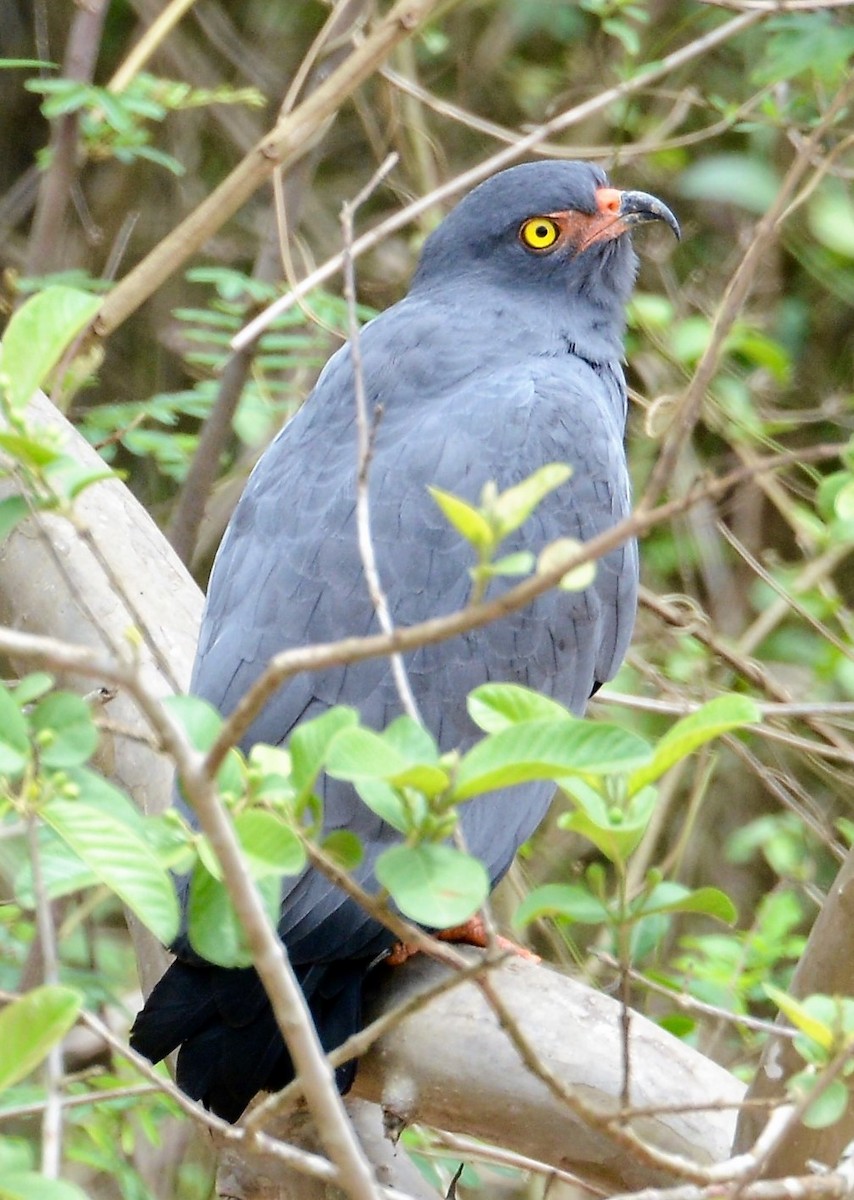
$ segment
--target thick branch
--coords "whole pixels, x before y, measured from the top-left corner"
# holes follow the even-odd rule
[[[661,1177],[629,1156],[603,1134],[585,1127],[524,1067],[475,982],[448,990],[378,1041],[359,1066],[355,1092],[384,1105],[390,1115],[473,1135],[574,1172],[609,1190],[649,1186]],[[492,970],[491,983],[540,1057],[566,1085],[579,1091],[592,1107],[618,1112],[623,1078],[620,1030],[621,1002],[547,968],[515,958]],[[632,1107],[668,1107],[669,1111],[630,1123],[650,1144],[705,1165],[728,1158],[735,1120],[733,1107],[742,1099],[743,1087],[734,1077],[640,1015],[631,1014]],[[376,1017],[440,978],[447,968],[418,956],[401,969],[379,971],[367,1015]],[[708,1104],[708,1110],[675,1114],[670,1106]]]
[[[0,622],[23,632],[45,634],[103,652],[111,643],[122,642],[141,618],[169,666],[170,680],[143,638],[137,652],[142,680],[154,696],[163,696],[188,685],[202,603],[201,593],[150,517],[117,479],[97,484],[79,497],[76,509],[113,577],[123,581],[133,601],[134,616],[95,556],[67,521],[47,516],[21,524],[0,547]],[[144,812],[156,812],[168,807],[173,766],[140,741],[116,734],[102,739],[101,767],[133,796]],[[40,420],[63,431],[68,449],[90,469],[104,467],[100,457],[43,395],[33,401],[30,412]],[[154,938],[140,927],[133,930],[143,985],[150,988],[166,967],[168,958]],[[130,697],[121,690],[108,709],[112,722],[134,734],[147,735],[148,727]],[[0,482],[0,497],[16,489],[8,481]],[[85,693],[93,687],[89,679],[78,688]]]

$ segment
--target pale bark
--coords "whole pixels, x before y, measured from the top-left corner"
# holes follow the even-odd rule
[[[658,1173],[635,1161],[605,1135],[582,1124],[524,1065],[475,983],[469,982],[438,997],[379,1042],[360,1063],[355,1092],[380,1103],[393,1115],[476,1136],[577,1174],[608,1189],[631,1190],[662,1181]],[[621,1007],[618,1001],[546,966],[513,957],[491,974],[493,984],[521,1033],[554,1074],[593,1107],[610,1113],[619,1108],[624,1066],[621,1041]],[[732,1075],[639,1014],[632,1014],[629,1045],[631,1107],[709,1104],[705,1111],[661,1114],[632,1121],[630,1126],[654,1147],[705,1165],[728,1158],[735,1122],[733,1105],[739,1103],[745,1088]],[[387,970],[377,977],[373,1017],[438,979],[447,969],[418,956],[403,971]]]
[[[46,515],[24,521],[0,546],[0,622],[17,630],[48,635],[103,651],[118,643],[130,649],[127,633],[142,622],[168,668],[161,668],[144,636],[140,639],[136,652],[143,680],[155,696],[164,696],[188,686],[203,598],[200,591],[153,521],[118,478],[95,484],[78,497],[75,512],[111,570],[112,580],[67,520]],[[115,779],[145,812],[159,812],[169,805],[173,770],[171,763],[134,738],[114,735],[103,738],[100,764],[105,773]],[[31,403],[31,417],[62,432],[68,452],[91,469],[103,468],[103,460],[42,394]],[[169,963],[165,950],[135,921],[132,928],[143,988],[148,991]],[[103,710],[111,722],[144,737],[149,731],[130,698],[120,694]],[[92,681],[64,681],[86,694],[92,690]],[[16,491],[13,481],[1,480],[0,497]],[[28,664],[12,664],[23,673]]]

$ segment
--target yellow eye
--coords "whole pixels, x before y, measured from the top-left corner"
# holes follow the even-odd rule
[[[527,248],[536,251],[545,251],[550,249],[554,246],[558,239],[560,231],[558,225],[553,219],[543,216],[527,219],[522,225],[519,231],[519,238]]]

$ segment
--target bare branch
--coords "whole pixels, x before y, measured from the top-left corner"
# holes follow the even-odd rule
[[[371,74],[400,40],[411,35],[436,7],[440,0],[399,0],[365,40],[323,84],[274,127],[192,214],[166,236],[149,254],[106,298],[93,327],[99,338],[108,336],[208,239],[270,176],[276,167],[287,167],[307,151],[344,100]]]
[[[57,250],[63,231],[65,214],[77,173],[79,113],[71,112],[56,118],[50,145],[51,162],[41,179],[24,273],[35,276],[58,268]],[[90,0],[87,4],[78,6],[73,19],[63,70],[65,77],[81,82],[90,82],[95,69],[103,25],[108,5],[106,0]]]

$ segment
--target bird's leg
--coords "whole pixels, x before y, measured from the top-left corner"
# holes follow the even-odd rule
[[[489,939],[485,923],[482,917],[478,913],[463,924],[439,932],[435,935],[441,940],[461,944],[465,944],[487,949],[489,945]],[[500,949],[504,951],[537,963],[541,961],[540,957],[530,950],[500,935],[495,935],[495,942]]]
[[[481,916],[475,915],[463,924],[436,932],[434,936],[443,941],[474,946],[480,948],[488,948],[489,940],[485,924]],[[413,944],[398,942],[392,948],[385,961],[389,966],[400,966],[419,951]],[[530,950],[500,935],[496,935],[495,942],[500,949],[536,963],[541,961],[540,957]]]

